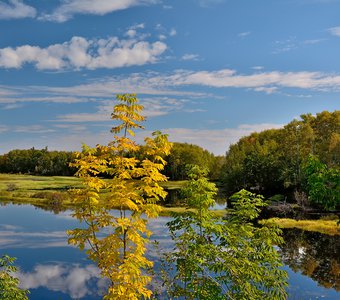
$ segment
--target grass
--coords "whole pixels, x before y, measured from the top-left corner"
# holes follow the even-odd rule
[[[81,186],[81,182],[80,179],[74,177],[52,176],[35,176],[15,174],[0,174],[0,201],[18,203],[22,204],[27,203],[39,206],[57,205],[67,207],[71,206],[71,203],[69,195],[67,191],[71,188],[76,188]]]
[[[162,182],[160,185],[164,188],[168,190],[170,190],[181,189],[183,186],[187,181],[186,180],[182,180],[180,181],[170,181]]]
[[[173,212],[174,213],[179,214],[183,213],[187,211],[193,211],[193,209],[188,209],[184,207],[180,207],[176,206],[177,207],[162,207],[162,210],[160,214],[162,216],[171,216]],[[225,209],[221,209],[223,210],[212,210],[211,213],[216,216],[218,217],[222,217],[226,216],[227,212]]]
[[[50,176],[36,176],[12,174],[0,174],[0,201],[4,202],[8,202],[16,204],[30,204],[35,206],[49,208],[57,210],[60,209],[72,208],[72,204],[68,190],[71,188],[82,188],[81,179],[74,177]],[[180,189],[184,185],[186,181],[169,181],[167,182],[161,183],[162,187],[168,190]],[[186,211],[186,208],[182,207],[163,207],[161,214],[163,216],[169,216],[173,213],[182,213]],[[224,216],[227,212],[224,210],[214,210],[213,213],[217,216]]]
[[[263,224],[268,224],[273,223],[277,225],[281,228],[296,228],[308,231],[312,231],[330,235],[340,235],[340,225],[337,225],[339,219],[330,220],[326,219],[312,220],[297,220],[285,218],[272,218],[267,220],[261,220],[260,223]]]
[[[17,190],[24,192],[30,192],[38,190],[66,190],[72,187],[79,187],[81,184],[81,180],[75,177],[53,176],[33,176],[29,175],[7,174],[0,174],[0,191],[7,190],[9,184],[14,184]]]
[[[14,174],[0,174],[0,201],[5,202],[10,202],[18,204],[30,204],[46,208],[50,206],[55,207],[57,206],[65,208],[71,208],[72,204],[68,190],[72,188],[82,188],[81,179],[75,177],[53,176],[37,176]],[[182,187],[186,181],[169,181],[160,184],[166,189],[171,190],[178,189]],[[176,210],[176,208],[166,208],[164,214],[170,214],[169,210]],[[180,211],[183,208],[179,208]]]

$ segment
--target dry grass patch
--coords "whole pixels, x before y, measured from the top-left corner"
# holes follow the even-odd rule
[[[268,224],[273,223],[277,225],[281,228],[296,228],[308,231],[312,231],[330,235],[340,235],[340,225],[338,225],[339,219],[331,220],[324,219],[314,220],[297,220],[285,218],[273,218],[269,219],[260,221],[261,224]]]

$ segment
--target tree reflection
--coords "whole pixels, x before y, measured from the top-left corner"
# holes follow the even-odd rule
[[[332,288],[339,292],[340,288],[340,236],[333,236],[312,232],[305,231],[297,229],[285,229],[283,232],[283,237],[285,241],[285,244],[281,246],[280,252],[284,263],[288,265],[294,272],[300,272],[304,275],[308,276],[326,288]]]

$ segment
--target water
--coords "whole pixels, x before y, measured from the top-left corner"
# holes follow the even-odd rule
[[[20,206],[9,205],[0,207],[0,254],[6,254],[17,257],[16,265],[20,267],[19,276],[23,287],[30,289],[31,293],[29,299],[36,300],[61,299],[66,300],[73,299],[92,300],[101,298],[107,284],[105,279],[100,278],[98,269],[87,259],[85,254],[77,249],[67,244],[67,236],[65,231],[79,226],[78,221],[71,218],[69,211],[56,214],[26,205]],[[289,298],[294,300],[321,299],[335,300],[340,298],[339,286],[340,280],[340,258],[339,254],[340,238],[294,230],[288,230],[283,233],[287,244],[279,250],[282,254],[285,264],[285,269],[289,274]],[[150,225],[154,233],[152,239],[158,240],[162,248],[168,248],[172,245],[167,233],[166,223],[170,218],[162,218],[151,221]],[[153,249],[149,255],[157,263],[157,253]]]

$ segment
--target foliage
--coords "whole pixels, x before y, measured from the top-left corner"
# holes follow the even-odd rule
[[[0,155],[0,173],[16,173],[37,175],[50,176],[67,176],[74,175],[77,170],[69,165],[74,160],[75,156],[74,152],[56,151],[49,151],[45,148],[40,150],[32,148],[27,150],[13,150],[3,155]],[[185,143],[175,143],[169,155],[163,158],[168,162],[162,173],[173,180],[178,180],[187,179],[186,168],[186,164],[196,164],[203,168],[208,168],[210,179],[215,180],[219,179],[221,170],[224,160],[223,156],[215,156],[199,146]],[[136,157],[143,161],[145,152],[142,144],[136,149],[126,151],[126,156],[131,157]],[[101,176],[109,178],[108,174],[103,173]]]
[[[307,189],[310,201],[316,204],[318,204],[329,210],[335,209],[340,206],[340,170],[338,169],[327,167],[327,165],[320,162],[320,161],[317,157],[310,155],[303,169],[306,177],[307,185]]]
[[[211,153],[196,145],[185,143],[181,143],[175,142],[168,157],[166,158],[167,164],[165,168],[165,175],[169,177],[172,180],[180,180],[187,179],[187,172],[186,165],[198,165],[199,167],[207,169],[209,172],[209,177],[214,180],[218,179],[223,160],[223,157],[216,157]]]
[[[2,255],[0,258],[0,299],[5,300],[28,300],[28,297],[29,291],[20,289],[18,286],[19,284],[19,279],[12,275],[17,271],[17,267],[13,264],[16,259],[7,255]]]
[[[170,234],[175,244],[174,250],[166,254],[163,263],[165,267],[163,271],[163,276],[167,291],[171,299],[183,298],[190,299],[285,299],[286,273],[280,269],[281,265],[279,257],[272,245],[281,243],[280,232],[277,227],[256,227],[250,222],[258,216],[260,208],[264,205],[262,197],[243,190],[233,196],[234,210],[231,217],[224,219],[216,217],[208,209],[214,202],[213,197],[217,194],[215,185],[207,181],[205,172],[196,166],[189,173],[190,180],[184,190],[187,197],[187,207],[193,209],[181,214],[174,215],[174,219],[168,223]]]
[[[26,150],[13,150],[4,155],[0,156],[0,173],[17,173],[37,175],[52,176],[68,176],[74,174],[75,170],[69,167],[69,163],[72,162],[74,157],[72,152],[58,151],[48,151],[46,146],[46,148],[40,150],[33,148]]]
[[[275,129],[267,130],[241,138],[236,144],[231,145],[226,155],[226,159],[221,172],[221,180],[226,191],[230,195],[241,189],[245,189],[255,191],[269,197],[278,194],[286,195],[289,199],[296,195],[300,195],[304,188],[305,174],[302,169],[307,160],[309,155],[312,154],[320,158],[321,162],[329,168],[338,169],[340,164],[340,110],[332,112],[326,111],[319,113],[314,116],[310,114],[301,115],[301,119],[292,121],[281,129]]]
[[[153,138],[147,137],[142,148],[126,136],[134,136],[134,129],[143,128],[139,123],[145,119],[140,114],[143,108],[134,94],[116,95],[119,104],[115,105],[112,119],[119,123],[111,130],[116,134],[123,132],[122,136],[115,135],[113,141],[107,146],[98,145],[93,149],[84,145],[82,153],[77,153],[77,158],[72,165],[78,169],[76,175],[83,180],[84,188],[74,191],[75,196],[74,201],[78,206],[73,216],[86,224],[86,228],[77,228],[68,232],[70,236],[69,243],[76,245],[83,250],[88,243],[89,248],[86,252],[90,258],[98,264],[103,276],[109,278],[111,284],[104,299],[131,299],[150,298],[152,293],[148,286],[151,280],[146,271],[152,267],[152,262],[145,258],[146,244],[151,233],[147,228],[147,219],[158,215],[160,208],[156,203],[167,195],[159,183],[167,180],[161,173],[165,164],[164,156],[168,155],[171,145],[167,140],[167,136],[157,132],[153,133]],[[143,161],[127,155],[132,152],[137,152],[143,149]],[[104,180],[98,175],[107,173],[112,179]],[[112,213],[113,209],[119,210],[117,215]],[[105,195],[101,195],[102,191],[106,191]]]

